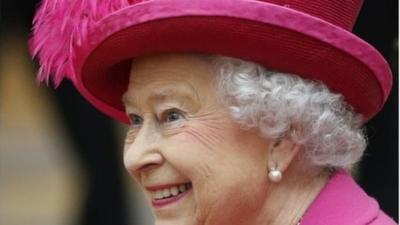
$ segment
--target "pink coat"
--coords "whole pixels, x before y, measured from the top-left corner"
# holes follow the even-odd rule
[[[303,217],[300,225],[395,225],[396,223],[382,211],[380,209],[376,200],[370,197],[359,187],[348,173],[344,171],[338,171],[329,181],[311,205]]]

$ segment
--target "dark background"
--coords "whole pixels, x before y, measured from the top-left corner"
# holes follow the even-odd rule
[[[359,182],[367,192],[378,200],[380,205],[383,210],[398,221],[398,1],[394,0],[379,1],[366,0],[354,30],[356,34],[377,48],[385,57],[391,66],[394,73],[394,86],[388,101],[383,109],[375,118],[368,122],[369,145],[359,170]],[[73,150],[80,160],[87,173],[89,181],[88,194],[81,215],[80,224],[113,225],[127,225],[128,221],[126,196],[119,167],[121,162],[120,156],[115,150],[117,145],[116,136],[113,131],[111,121],[85,102],[68,82],[64,82],[54,94],[57,98],[59,110],[62,114],[69,134],[78,147]],[[15,31],[23,32],[27,39],[30,30],[31,22],[35,7],[38,1],[26,0],[1,0],[1,37]]]

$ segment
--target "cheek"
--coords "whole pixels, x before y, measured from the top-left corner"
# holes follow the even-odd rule
[[[243,133],[232,128],[228,129],[221,129],[216,126],[207,126],[201,125],[187,127],[177,135],[170,139],[170,146],[178,146],[170,149],[171,157],[170,162],[181,171],[185,171],[185,175],[193,182],[195,202],[199,217],[206,217],[213,220],[222,219],[218,224],[230,224],[224,220],[226,214],[232,219],[232,215],[243,215],[243,212],[237,212],[238,205],[242,205],[249,209],[249,213],[256,211],[265,195],[266,191],[266,174],[264,174],[265,161],[263,157],[264,142],[254,138],[253,134]]]
[[[266,140],[258,136],[255,132],[242,130],[240,127],[232,122],[203,121],[205,120],[188,123],[180,129],[177,135],[170,137],[166,145],[170,149],[171,157],[170,161],[176,161],[177,166],[181,165],[189,167],[184,169],[190,171],[195,175],[198,173],[207,178],[220,174],[227,175],[231,174],[241,176],[252,176],[247,172],[263,170],[266,168],[266,147],[268,143]]]

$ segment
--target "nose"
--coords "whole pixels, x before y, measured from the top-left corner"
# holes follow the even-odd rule
[[[146,170],[160,166],[164,161],[164,157],[162,156],[160,143],[161,139],[161,136],[156,125],[150,122],[146,122],[148,123],[144,123],[138,132],[134,140],[131,144],[126,144],[124,154],[124,164],[126,168],[130,174],[135,175],[140,172]]]

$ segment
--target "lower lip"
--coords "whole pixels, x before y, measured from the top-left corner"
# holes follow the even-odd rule
[[[173,204],[177,202],[183,198],[191,192],[192,188],[185,192],[181,193],[176,196],[171,197],[171,198],[156,200],[153,199],[152,202],[153,207],[158,208],[165,207],[165,206]]]

